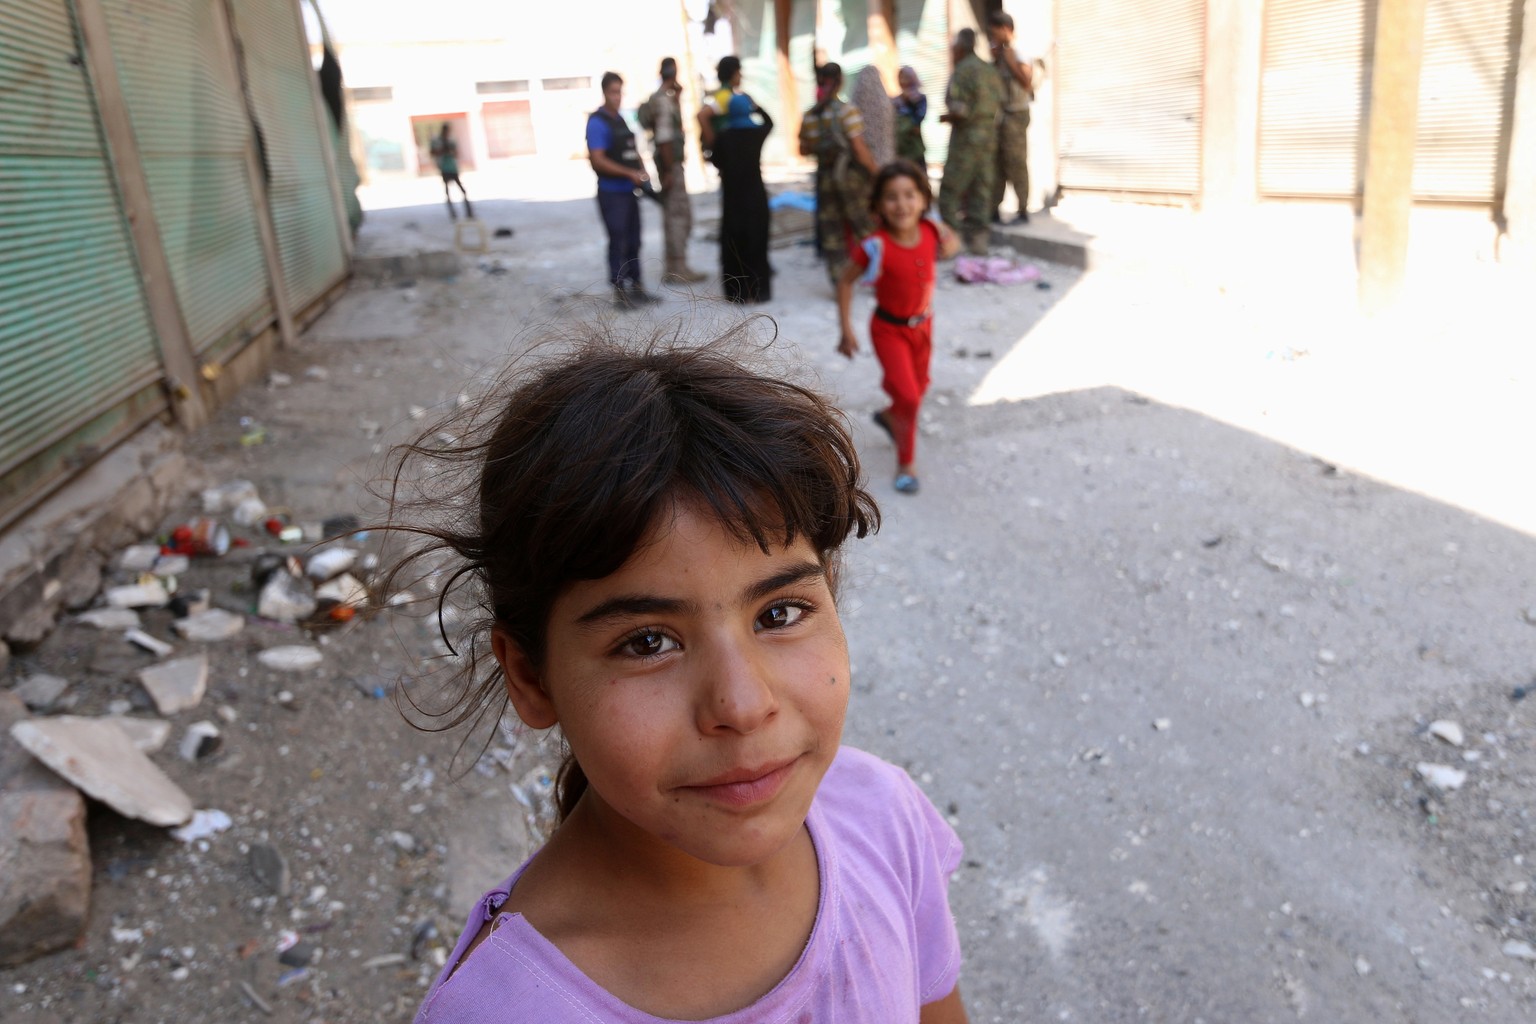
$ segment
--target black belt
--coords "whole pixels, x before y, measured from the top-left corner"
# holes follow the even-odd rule
[[[874,311],[874,316],[878,319],[893,324],[910,328],[920,326],[932,317],[932,310],[926,311],[916,316],[907,317],[898,316],[881,307],[877,306]]]

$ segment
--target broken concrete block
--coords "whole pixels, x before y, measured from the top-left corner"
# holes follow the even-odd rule
[[[146,572],[152,569],[160,556],[160,545],[146,544],[130,545],[120,552],[117,561],[117,568],[125,572],[138,573]]]
[[[305,572],[315,583],[323,583],[350,569],[360,556],[358,550],[338,545],[334,545],[325,548],[312,556],[305,565]]]
[[[172,623],[172,628],[184,638],[194,642],[214,642],[231,638],[243,631],[245,623],[244,617],[218,608],[212,608],[207,610],[191,614]]]
[[[368,591],[362,583],[349,573],[344,573],[317,588],[315,595],[318,601],[334,603],[353,608],[361,607],[368,602]]]
[[[205,654],[168,661],[142,669],[138,673],[139,680],[150,694],[161,714],[169,716],[196,706],[206,693],[208,674],[208,659]]]
[[[37,711],[45,711],[53,706],[69,687],[69,681],[56,676],[40,674],[26,678],[15,686],[12,692],[23,701],[28,708]]]
[[[152,582],[108,588],[103,595],[109,606],[116,608],[161,607],[169,601],[169,593],[157,579]]]
[[[161,719],[122,715],[105,716],[105,720],[117,725],[128,737],[135,747],[146,754],[154,753],[163,748],[171,733],[171,723]]]
[[[200,493],[205,515],[217,515],[236,508],[241,502],[253,499],[259,499],[258,491],[254,483],[248,480],[234,480],[212,488],[205,489]]]
[[[85,825],[86,803],[76,789],[42,765],[8,735],[10,727],[26,718],[26,710],[19,699],[8,693],[0,693],[0,867],[0,966],[12,966],[74,943],[86,927],[91,879],[91,870]]]
[[[52,718],[34,718],[21,721],[10,727],[10,735],[42,762],[89,795],[127,816],[162,826],[178,825],[189,820],[194,810],[190,798],[135,746],[116,722],[100,718],[61,716]]]
[[[293,576],[284,570],[273,573],[262,587],[258,601],[257,614],[264,618],[282,622],[296,622],[313,614],[318,606],[311,583],[306,579]]]
[[[285,671],[302,671],[317,667],[323,660],[323,655],[317,648],[303,645],[289,645],[269,648],[260,652],[257,657],[260,663],[270,668]]]
[[[138,613],[132,609],[108,607],[89,610],[77,616],[75,621],[104,630],[124,630],[137,628],[141,625]]]

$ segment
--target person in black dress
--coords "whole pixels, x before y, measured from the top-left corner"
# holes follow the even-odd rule
[[[760,160],[763,143],[773,128],[772,118],[743,93],[731,97],[723,128],[714,137],[711,160],[719,171],[722,185],[722,210],[720,232],[722,281],[726,300],[739,303],[758,303],[771,299],[771,270],[768,260],[770,221],[767,192],[762,179]]]

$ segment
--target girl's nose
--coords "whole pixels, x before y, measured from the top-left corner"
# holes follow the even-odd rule
[[[759,655],[733,646],[719,651],[700,665],[702,676],[697,705],[698,727],[702,733],[713,734],[725,731],[746,735],[758,730],[778,712],[778,700],[769,669]]]

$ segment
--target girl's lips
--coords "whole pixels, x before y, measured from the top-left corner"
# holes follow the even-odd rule
[[[799,757],[777,765],[729,773],[719,777],[720,781],[712,781],[706,784],[685,787],[709,800],[740,808],[751,806],[771,799],[782,789]]]

